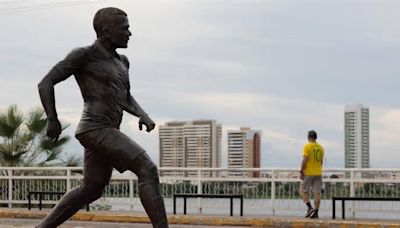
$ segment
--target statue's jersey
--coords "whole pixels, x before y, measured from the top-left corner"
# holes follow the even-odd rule
[[[103,128],[110,127],[118,129],[121,123],[123,111],[126,106],[128,98],[130,95],[130,88],[128,71],[129,65],[128,59],[124,56],[116,53],[109,53],[98,40],[91,46],[74,49],[65,59],[56,64],[50,72],[55,71],[53,75],[58,75],[64,79],[66,75],[74,75],[79,86],[84,100],[84,107],[81,119],[76,130],[76,135],[90,131]]]

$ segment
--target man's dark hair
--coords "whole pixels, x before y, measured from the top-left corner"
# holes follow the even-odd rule
[[[123,20],[123,18],[127,16],[127,15],[123,10],[113,7],[106,7],[108,8],[103,8],[97,11],[94,17],[93,22],[94,30],[96,31],[97,37],[101,36],[103,32],[103,28],[106,26],[112,26]]]
[[[308,138],[316,140],[317,139],[317,135],[316,131],[312,130],[308,131]]]

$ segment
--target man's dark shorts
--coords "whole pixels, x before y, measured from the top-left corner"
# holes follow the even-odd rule
[[[113,128],[101,128],[103,129],[94,130],[84,133],[76,135],[76,137],[85,148],[85,153],[84,158],[85,162],[85,166],[102,166],[107,165],[117,169],[121,173],[127,170],[136,158],[141,154],[146,151],[135,142],[117,129]]]

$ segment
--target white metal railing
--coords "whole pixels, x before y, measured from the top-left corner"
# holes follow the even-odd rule
[[[304,211],[304,206],[298,194],[300,182],[297,169],[278,168],[274,169],[257,168],[245,169],[210,168],[159,168],[161,187],[165,200],[167,211],[172,212],[172,197],[174,193],[196,193],[243,194],[245,198],[244,214],[270,215],[281,214],[302,215]],[[28,191],[38,190],[49,191],[67,191],[79,185],[83,177],[81,167],[1,167],[0,172],[0,205],[11,207],[26,207]],[[325,169],[323,175],[324,183],[322,195],[321,212],[330,215],[331,205],[331,197],[336,196],[400,197],[400,169]],[[122,173],[114,172],[109,185],[105,190],[103,197],[92,205],[97,206],[101,209],[122,210],[143,210],[138,197],[137,182],[136,176],[130,172]],[[350,213],[370,217],[369,213],[396,214],[392,216],[399,216],[400,206],[398,202],[383,203],[361,202],[350,204],[348,209]],[[228,207],[226,200],[217,200],[195,199],[189,202],[188,213],[225,213]],[[43,204],[55,203],[58,199],[48,196],[44,199]],[[33,199],[33,203],[37,203],[37,199]]]

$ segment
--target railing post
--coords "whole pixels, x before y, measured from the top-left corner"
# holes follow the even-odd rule
[[[351,170],[350,173],[350,197],[354,197],[355,195],[355,186],[354,186],[355,184],[354,179],[355,175],[354,174],[354,170]],[[352,216],[353,216],[354,219],[355,217],[355,208],[354,210],[355,205],[355,201],[352,201],[351,208],[350,208]]]
[[[275,171],[273,170],[272,169],[271,176],[272,174],[271,179],[271,195],[272,211],[272,215],[275,215],[276,206],[275,205],[275,190],[276,192],[275,183]]]
[[[11,208],[12,208],[12,198],[13,194],[12,196],[13,188],[13,171],[14,170],[10,169],[8,171],[8,178],[9,176],[8,183],[8,207]]]
[[[66,192],[69,192],[71,189],[71,169],[67,167],[66,183]]]
[[[201,169],[198,169],[197,172],[197,194],[202,194],[202,181],[201,176],[202,178],[201,174],[202,175]],[[198,213],[200,214],[202,213],[201,198],[198,198]]]
[[[131,178],[129,180],[129,197],[131,210],[135,209],[134,208],[134,203],[133,188],[134,187],[133,182],[133,176],[131,173]]]

